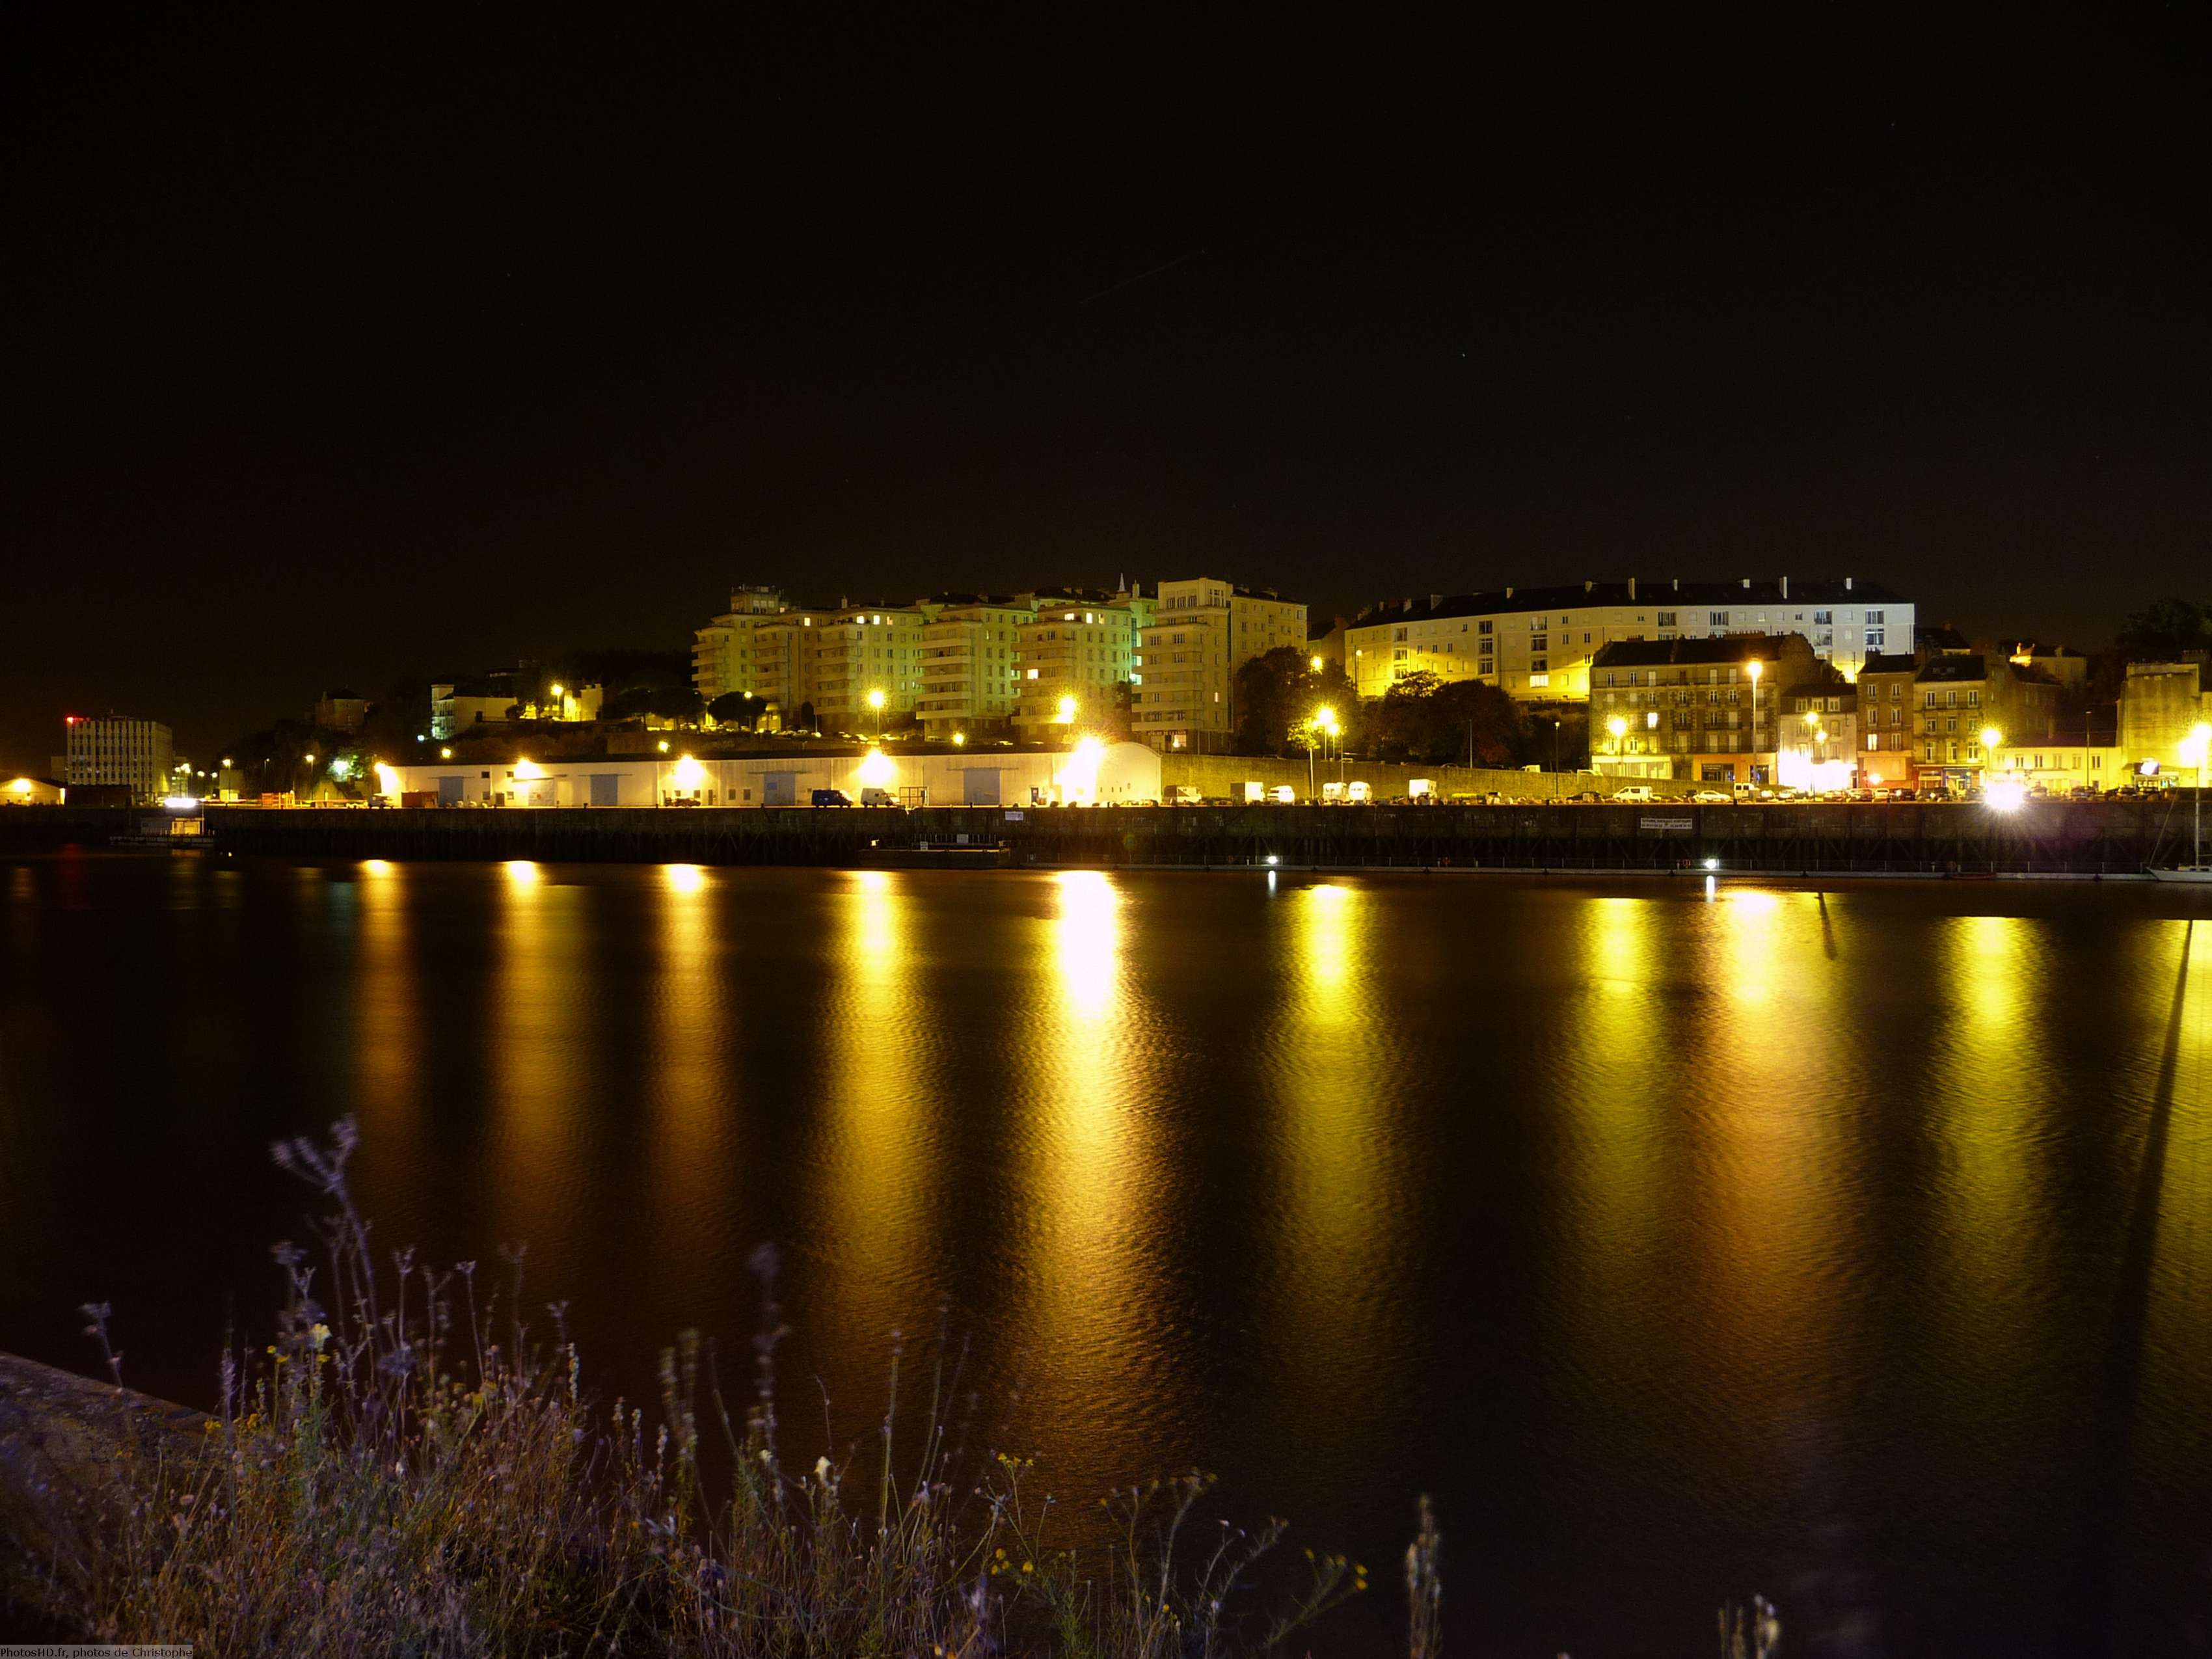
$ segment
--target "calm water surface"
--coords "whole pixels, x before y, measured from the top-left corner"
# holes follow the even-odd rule
[[[224,1321],[266,1322],[270,1239],[300,1234],[309,1197],[268,1166],[268,1141],[359,1115],[362,1194],[386,1242],[493,1263],[500,1243],[528,1240],[529,1302],[561,1297],[605,1387],[647,1389],[657,1345],[689,1326],[741,1343],[756,1316],[746,1257],[764,1239],[785,1251],[787,1415],[847,1443],[870,1432],[892,1330],[923,1340],[944,1316],[973,1346],[976,1441],[1036,1455],[1043,1486],[1087,1501],[1115,1480],[1196,1464],[1220,1473],[1231,1508],[1367,1559],[1387,1590],[1420,1491],[1438,1503],[1457,1650],[1544,1656],[1705,1652],[1715,1601],[1759,1589],[1778,1600],[1800,1651],[1911,1654],[2191,1653],[2212,1644],[2212,896],[2138,887],[1925,884],[1813,891],[1730,884],[1581,885],[1504,880],[325,864],[69,856],[0,862],[0,1346],[83,1367],[76,1303],[109,1299],[140,1385],[204,1400]],[[1386,1592],[1316,1645],[1365,1650],[1397,1613]]]

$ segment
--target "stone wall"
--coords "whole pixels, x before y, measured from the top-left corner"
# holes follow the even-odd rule
[[[1428,778],[1439,796],[1498,794],[1504,798],[1529,797],[1547,800],[1590,791],[1610,796],[1625,784],[1650,781],[1656,796],[1686,797],[1702,785],[1691,781],[1611,778],[1584,771],[1556,773],[1360,761],[1315,760],[1310,794],[1318,799],[1321,785],[1338,780],[1366,781],[1377,800],[1406,798],[1410,779]],[[1170,754],[1163,756],[1163,787],[1178,785],[1196,788],[1201,799],[1225,799],[1242,804],[1247,781],[1294,788],[1301,799],[1310,797],[1309,769],[1304,759]]]

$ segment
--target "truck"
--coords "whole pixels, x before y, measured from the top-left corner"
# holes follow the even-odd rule
[[[844,791],[836,788],[816,788],[811,793],[811,805],[817,808],[838,807],[850,807],[853,804],[852,799]]]

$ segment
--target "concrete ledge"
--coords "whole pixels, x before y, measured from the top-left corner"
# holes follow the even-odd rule
[[[59,1633],[74,1628],[67,1591],[84,1559],[85,1540],[113,1522],[113,1504],[125,1489],[116,1478],[118,1463],[125,1457],[172,1455],[197,1448],[204,1434],[204,1413],[5,1353],[0,1353],[0,1608]]]

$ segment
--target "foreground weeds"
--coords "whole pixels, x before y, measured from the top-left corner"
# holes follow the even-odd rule
[[[1209,1477],[1195,1474],[1114,1492],[1079,1543],[1058,1528],[1053,1499],[1032,1495],[1028,1461],[1002,1453],[970,1460],[947,1431],[959,1366],[942,1340],[914,1379],[896,1350],[879,1429],[861,1449],[787,1464],[777,1408],[775,1259],[757,1252],[763,1316],[734,1406],[709,1348],[689,1335],[661,1356],[657,1406],[592,1402],[557,1304],[538,1338],[523,1319],[524,1255],[517,1249],[492,1273],[468,1261],[439,1271],[403,1250],[378,1261],[346,1179],[357,1131],[343,1121],[327,1146],[299,1139],[276,1147],[277,1161],[319,1190],[329,1209],[314,1249],[276,1248],[284,1291],[272,1341],[222,1361],[219,1408],[196,1446],[121,1445],[76,1553],[54,1566],[54,1592],[85,1633],[114,1642],[191,1642],[221,1656],[669,1655],[811,1659],[881,1655],[946,1659],[1219,1659],[1274,1653],[1368,1585],[1365,1569],[1337,1554],[1282,1549],[1283,1523],[1243,1530],[1211,1516]],[[1441,1650],[1440,1540],[1425,1499],[1405,1566],[1410,1654],[1436,1659]],[[1763,1606],[1751,1620],[1723,1619],[1723,1651],[1765,1653],[1772,1644]],[[118,1384],[104,1305],[85,1310]]]

